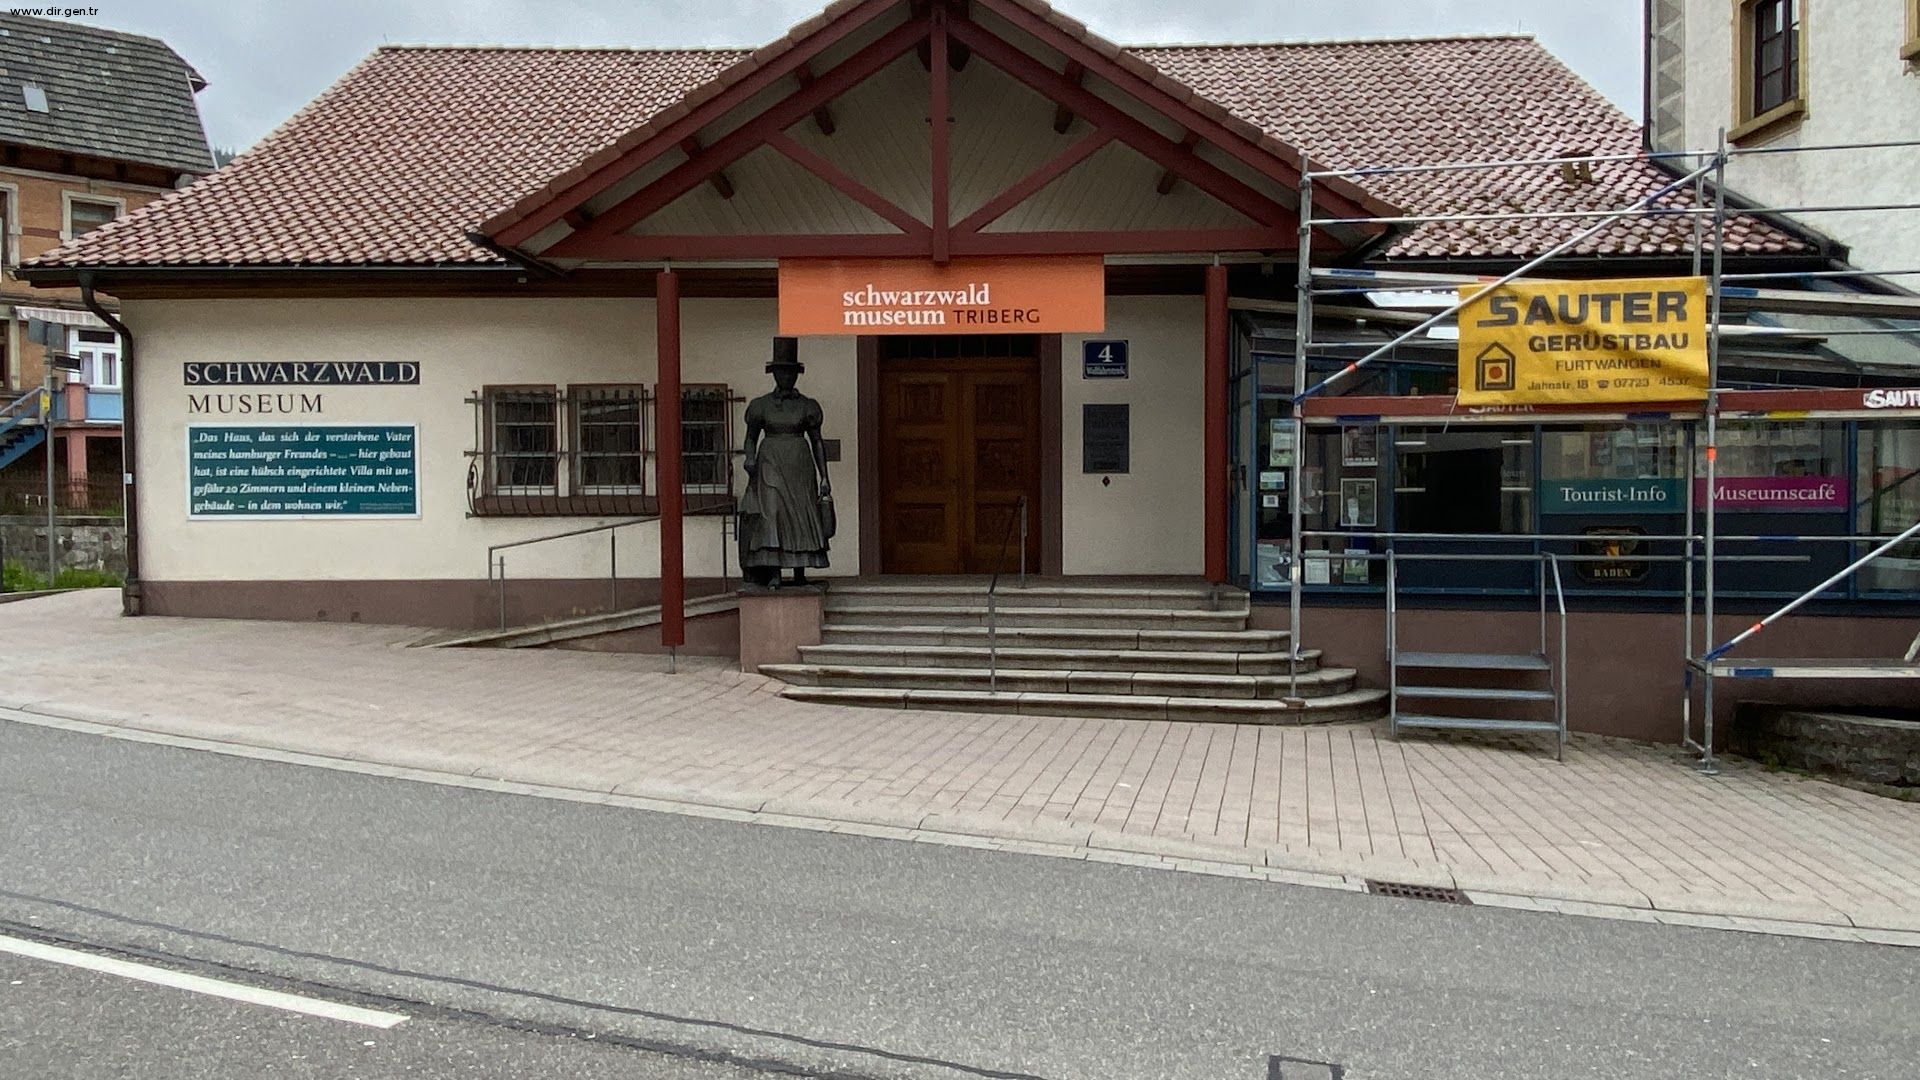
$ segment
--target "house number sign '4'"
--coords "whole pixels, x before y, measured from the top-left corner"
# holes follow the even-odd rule
[[[1083,378],[1089,379],[1106,378],[1128,378],[1128,342],[1124,340],[1088,340],[1083,342]]]

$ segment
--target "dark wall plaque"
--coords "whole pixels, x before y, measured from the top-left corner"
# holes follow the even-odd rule
[[[1126,404],[1083,404],[1083,474],[1127,474],[1130,470],[1130,406]]]

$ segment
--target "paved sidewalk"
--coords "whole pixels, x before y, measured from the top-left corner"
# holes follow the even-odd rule
[[[117,592],[90,591],[0,606],[0,705],[31,714],[409,769],[721,808],[764,821],[905,837],[994,838],[994,846],[1058,853],[1063,848],[1164,865],[1294,880],[1320,874],[1458,886],[1500,903],[1732,928],[1769,929],[1755,920],[1789,920],[1809,934],[1920,945],[1920,806],[1731,762],[1719,778],[1701,778],[1670,749],[1578,736],[1560,765],[1536,741],[1389,740],[1379,725],[1284,728],[851,709],[783,701],[774,682],[707,660],[683,661],[680,675],[666,675],[663,658],[546,651],[406,649],[421,632],[389,627],[119,617]]]

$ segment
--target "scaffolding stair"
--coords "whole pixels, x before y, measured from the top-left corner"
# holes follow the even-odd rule
[[[1523,653],[1409,650],[1399,648],[1398,559],[1421,557],[1388,555],[1389,723],[1396,739],[1404,729],[1553,735],[1556,759],[1563,758],[1567,735],[1564,672],[1565,612],[1557,564],[1551,555],[1522,556],[1541,560],[1542,607],[1539,651]],[[1548,650],[1549,624],[1545,600],[1549,583],[1555,596],[1560,597],[1559,664]],[[1483,558],[1478,556],[1448,556],[1452,558]]]

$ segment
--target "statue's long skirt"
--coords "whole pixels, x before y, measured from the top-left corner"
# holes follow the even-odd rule
[[[740,562],[743,567],[821,568],[828,567],[828,544],[821,510],[817,470],[807,438],[802,434],[768,434],[763,435],[758,447],[758,473],[740,502]]]

